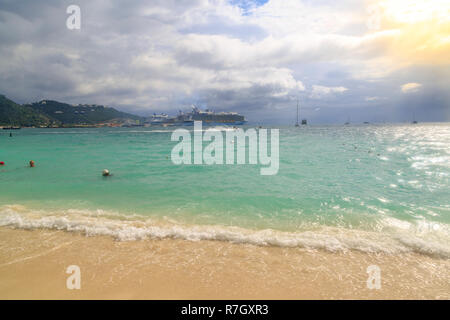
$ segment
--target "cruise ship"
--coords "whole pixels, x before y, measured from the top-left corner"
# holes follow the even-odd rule
[[[147,123],[154,125],[161,125],[168,126],[166,125],[183,126],[190,126],[194,124],[194,121],[202,121],[204,125],[242,125],[247,122],[245,117],[235,112],[223,112],[217,113],[213,111],[207,109],[204,111],[192,105],[192,112],[185,113],[180,111],[178,115],[174,117],[170,117],[165,114],[156,115],[155,114],[147,120]]]

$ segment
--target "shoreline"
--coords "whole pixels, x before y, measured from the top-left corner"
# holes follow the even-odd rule
[[[335,253],[326,251],[300,248],[262,247],[249,244],[240,244],[207,240],[193,241],[177,239],[168,239],[117,241],[108,236],[86,236],[78,233],[43,229],[25,230],[0,227],[0,299],[450,299],[450,260],[433,258],[415,253],[408,253],[392,255],[382,253],[372,254],[353,251]],[[81,290],[70,290],[66,288],[66,280],[71,275],[64,273],[69,265],[79,265],[81,272]],[[367,268],[372,264],[381,268],[381,290],[367,288]]]
[[[191,220],[177,220],[163,217],[148,216],[137,214],[124,214],[116,211],[81,209],[55,209],[49,210],[41,208],[31,207],[16,204],[0,206],[0,227],[28,230],[52,230],[78,233],[89,237],[98,236],[108,236],[119,241],[130,241],[160,239],[175,239],[193,241],[216,241],[268,247],[291,248],[301,248],[313,250],[324,250],[330,252],[342,252],[353,251],[371,254],[385,254],[389,255],[413,253],[439,259],[450,259],[450,252],[445,240],[449,238],[447,225],[434,223],[415,224],[397,220],[393,218],[386,218],[378,222],[387,230],[372,230],[353,228],[343,228],[338,226],[328,225],[318,226],[305,224],[302,229],[292,230],[282,228],[286,225],[270,228],[265,226],[253,227],[216,224],[211,223],[207,224],[197,223]]]

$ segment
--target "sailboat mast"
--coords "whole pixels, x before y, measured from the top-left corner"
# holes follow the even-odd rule
[[[299,110],[298,97],[297,100],[297,112],[296,125],[298,128],[299,124]]]

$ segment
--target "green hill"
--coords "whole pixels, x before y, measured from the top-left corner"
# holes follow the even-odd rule
[[[28,106],[24,106],[17,104],[3,95],[0,95],[0,126],[39,126],[51,124],[52,120],[50,118],[36,111],[32,108]]]
[[[44,100],[30,104],[20,105],[0,94],[0,126],[37,126],[60,125],[64,126],[77,125],[92,125],[113,120],[119,121],[127,119],[140,120],[144,119],[138,116],[116,110],[116,109],[99,105],[79,105],[75,106],[65,103],[49,100]]]
[[[79,105],[75,106],[68,104],[50,100],[44,100],[28,105],[37,112],[42,114],[59,122],[64,125],[71,124],[95,124],[115,119],[126,119],[141,120],[142,118],[138,116],[118,111],[116,109],[99,105]]]

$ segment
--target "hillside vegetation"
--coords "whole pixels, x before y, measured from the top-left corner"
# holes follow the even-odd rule
[[[44,114],[37,112],[32,108],[28,106],[23,106],[18,104],[7,98],[4,95],[0,95],[0,126],[45,126],[51,124],[52,120]]]
[[[93,125],[113,120],[123,120],[127,119],[138,120],[143,120],[138,116],[116,110],[116,109],[99,105],[80,105],[74,106],[69,104],[56,101],[48,100],[22,105],[18,104],[2,95],[0,95],[0,126],[22,126],[26,127],[37,126],[48,126]]]

